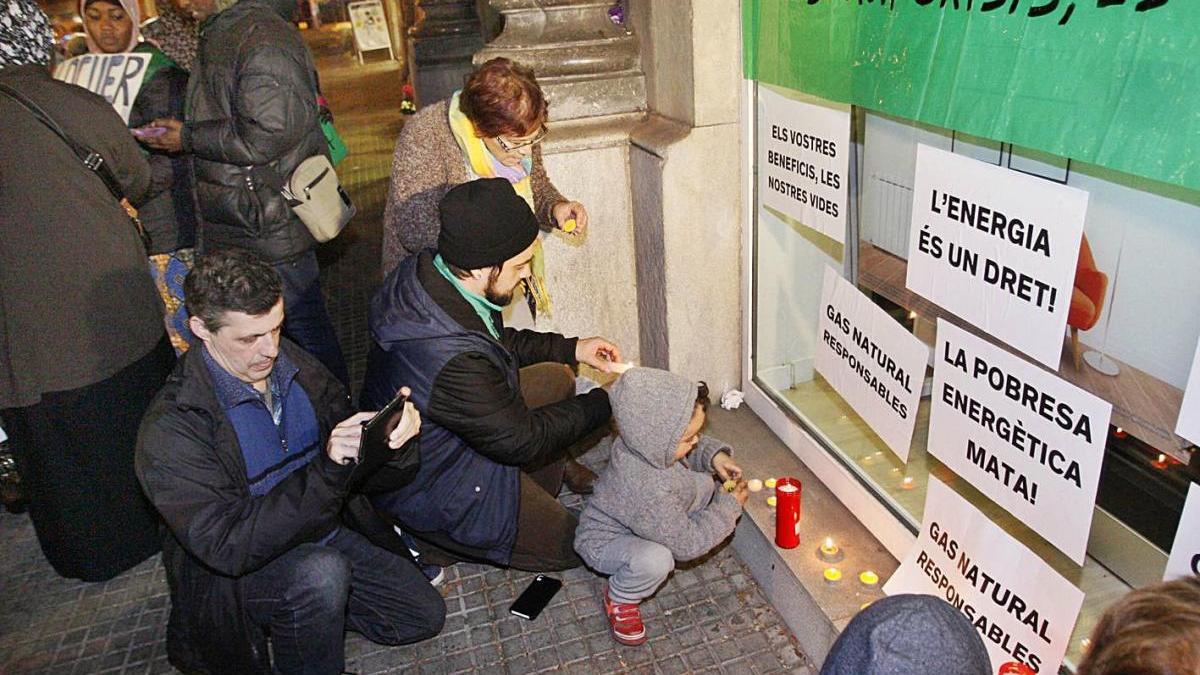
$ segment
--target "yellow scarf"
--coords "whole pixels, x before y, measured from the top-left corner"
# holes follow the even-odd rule
[[[473,179],[503,177],[511,182],[516,193],[526,201],[532,211],[536,212],[534,204],[530,174],[533,159],[527,157],[520,168],[506,167],[499,163],[476,133],[474,125],[459,109],[459,91],[455,91],[449,102],[448,109],[449,125],[456,142],[463,154],[467,170]],[[527,288],[531,298],[530,306],[535,318],[540,313],[549,316],[551,307],[550,297],[545,282],[544,253],[539,236],[535,241],[531,278],[527,281]]]

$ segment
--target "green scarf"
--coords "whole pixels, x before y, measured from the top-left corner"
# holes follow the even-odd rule
[[[500,338],[492,317],[494,312],[501,312],[502,308],[483,297],[466,288],[461,282],[450,270],[440,254],[437,254],[433,259],[434,266],[454,287],[469,303],[482,320],[488,331],[494,339],[499,340]]]

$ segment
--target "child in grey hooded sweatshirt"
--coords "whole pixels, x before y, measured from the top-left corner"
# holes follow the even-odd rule
[[[705,554],[731,534],[749,493],[743,480],[731,494],[714,483],[713,472],[724,480],[741,478],[741,471],[731,460],[729,447],[721,442],[698,434],[705,421],[708,388],[662,370],[635,368],[626,372],[612,388],[610,399],[620,435],[613,444],[610,463],[595,485],[595,490],[580,517],[574,548],[591,569],[610,575],[603,597],[615,640],[632,646],[645,642],[645,631],[638,604],[652,594],[674,569],[675,560],[688,561]]]

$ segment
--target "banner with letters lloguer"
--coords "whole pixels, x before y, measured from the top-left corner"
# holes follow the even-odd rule
[[[152,57],[148,54],[120,53],[116,54],[87,54],[69,59],[58,65],[54,71],[54,78],[83,87],[101,96],[111,104],[124,121],[128,123],[132,107],[140,90]]]
[[[928,447],[930,453],[1077,563],[1083,564],[1090,529],[1112,405],[944,320],[938,321]]]
[[[961,612],[982,637],[994,671],[1009,662],[1025,663],[1036,673],[1057,673],[1066,650],[1085,594],[936,477],[930,476],[921,527],[916,543],[882,590],[889,595],[912,593],[932,595],[944,599]]]
[[[917,152],[906,282],[907,287],[1057,371],[1060,363],[1088,197],[1084,191],[921,144]]]
[[[813,366],[904,463],[907,459],[929,356],[929,348],[831,267],[826,264],[818,328],[819,340]]]
[[[850,114],[848,106],[829,102],[795,100],[765,87],[758,89],[758,121],[759,131],[757,170],[759,178],[759,193],[762,203],[827,236],[840,243],[844,243],[847,218],[847,193],[850,146]]]

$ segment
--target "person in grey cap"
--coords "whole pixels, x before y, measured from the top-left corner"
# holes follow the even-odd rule
[[[980,636],[962,613],[943,600],[934,596],[905,594],[877,600],[853,618],[830,650],[821,670],[821,675],[926,675],[932,673],[939,675],[989,675],[991,668],[988,653]]]
[[[476,560],[535,571],[572,568],[581,564],[572,547],[577,519],[557,501],[569,448],[610,420],[608,393],[601,388],[576,396],[570,367],[582,362],[607,372],[610,364],[620,360],[619,347],[600,337],[581,339],[504,327],[500,311],[528,275],[538,226],[532,211],[507,180],[495,178],[466,182],[451,189],[441,201],[438,247],[406,258],[388,276],[371,303],[369,323],[373,339],[360,403],[368,408],[388,403],[402,384],[411,387],[411,398],[422,415],[421,467],[415,479],[403,489],[374,498],[375,507],[392,517],[422,552],[427,576],[435,580],[440,571],[432,561]]]

